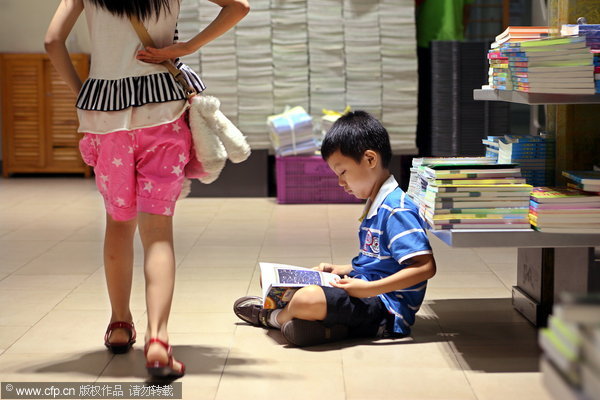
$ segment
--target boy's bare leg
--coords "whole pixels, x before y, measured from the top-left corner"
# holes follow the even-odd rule
[[[326,298],[323,289],[319,286],[311,285],[299,289],[294,295],[288,304],[277,316],[277,321],[282,325],[294,318],[312,321],[319,320],[324,320],[327,314],[327,307]]]
[[[144,249],[144,268],[146,287],[146,300],[148,323],[146,339],[155,338],[168,342],[168,334],[167,327],[173,295],[175,278],[175,260],[173,244],[172,217],[145,213],[140,213],[138,217],[140,235]],[[167,362],[168,358],[166,350],[156,343],[150,345],[148,349],[147,360]],[[175,362],[174,369],[180,369],[182,364]]]
[[[121,321],[128,322],[132,322],[132,316],[130,310],[130,297],[132,285],[133,263],[134,252],[133,249],[133,239],[137,224],[136,219],[128,221],[117,221],[107,214],[104,244],[104,258],[105,274],[112,313],[110,322]],[[116,328],[112,333],[109,339],[110,343],[126,343],[129,339],[130,334],[127,330],[120,328]]]

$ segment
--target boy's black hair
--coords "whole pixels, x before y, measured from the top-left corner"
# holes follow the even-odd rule
[[[388,132],[378,120],[370,114],[364,111],[354,111],[344,115],[337,120],[326,134],[321,147],[321,153],[324,160],[326,160],[335,152],[339,150],[342,155],[349,157],[360,163],[365,151],[372,150],[376,152],[380,155],[383,167],[388,169],[392,154]]]
[[[165,9],[170,12],[170,0],[87,0],[99,7],[105,9],[114,15],[131,17],[129,16],[136,16],[141,20],[145,20],[152,16],[158,19],[162,10]]]

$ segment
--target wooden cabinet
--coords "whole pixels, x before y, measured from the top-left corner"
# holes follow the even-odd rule
[[[15,173],[80,173],[90,177],[90,168],[83,163],[78,148],[78,142],[81,136],[77,133],[78,123],[75,105],[76,97],[62,80],[45,54],[1,54],[0,59],[0,73],[2,85],[2,128],[3,174],[5,178]],[[76,69],[82,80],[87,77],[89,70],[89,56],[85,54],[71,54]]]

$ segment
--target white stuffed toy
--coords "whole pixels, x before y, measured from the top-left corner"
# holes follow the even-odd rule
[[[244,136],[239,130],[220,110],[220,101],[213,96],[193,96],[189,113],[189,120],[196,154],[206,174],[198,179],[205,184],[215,182],[224,167],[227,157],[234,163],[239,163],[246,160],[250,156],[251,150]]]

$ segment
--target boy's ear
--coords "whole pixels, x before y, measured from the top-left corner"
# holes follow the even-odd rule
[[[379,157],[378,153],[372,150],[366,150],[364,154],[364,157],[367,162],[369,167],[373,168],[374,167],[378,164],[379,158]]]

